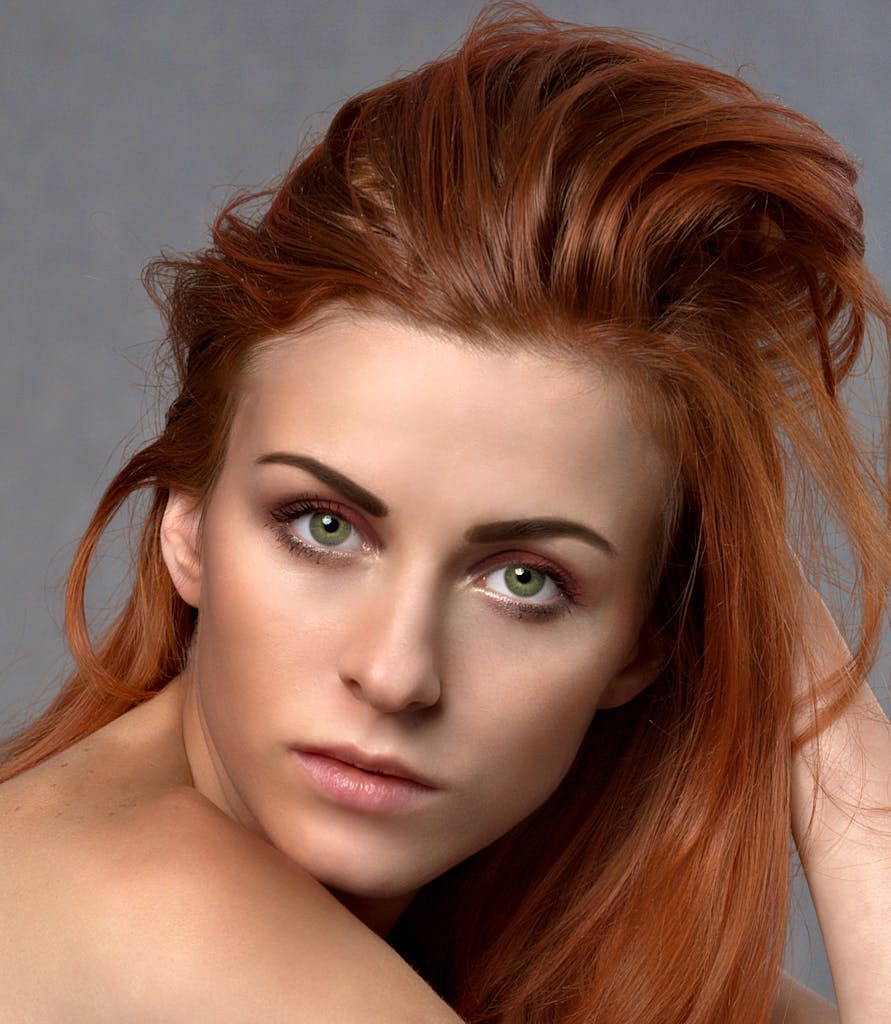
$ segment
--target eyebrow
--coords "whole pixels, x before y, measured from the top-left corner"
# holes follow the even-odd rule
[[[611,556],[616,556],[616,549],[606,538],[596,531],[582,524],[569,520],[557,518],[536,518],[518,520],[500,521],[474,527],[467,531],[466,538],[470,543],[486,543],[528,539],[543,539],[555,537],[572,537],[583,541]]]
[[[611,556],[616,556],[616,549],[603,535],[583,524],[571,520],[547,517],[499,521],[472,527],[464,534],[468,543],[492,543],[513,540],[571,537],[581,540]],[[308,455],[285,452],[273,452],[257,457],[257,465],[280,464],[307,471],[322,483],[331,486],[372,516],[382,518],[389,514],[389,508],[379,497],[334,468]]]
[[[294,453],[274,452],[259,457],[256,464],[282,464],[307,471],[321,482],[332,487],[373,517],[382,518],[389,514],[389,508],[383,501],[371,492],[335,469],[310,456]]]

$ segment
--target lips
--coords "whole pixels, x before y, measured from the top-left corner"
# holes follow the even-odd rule
[[[331,804],[366,815],[387,817],[411,812],[428,805],[437,788],[412,768],[397,759],[375,756],[351,747],[318,747],[314,748],[294,748],[294,756],[318,795]]]
[[[427,788],[437,788],[433,782],[398,758],[373,755],[349,746],[334,746],[330,747],[315,746],[298,748],[296,752],[310,755],[321,756],[376,776],[410,783]]]

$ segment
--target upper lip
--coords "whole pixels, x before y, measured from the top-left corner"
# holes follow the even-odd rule
[[[437,788],[433,782],[400,759],[395,757],[367,753],[358,748],[346,745],[324,746],[300,747],[300,752],[325,756],[366,771],[397,778],[431,788]]]

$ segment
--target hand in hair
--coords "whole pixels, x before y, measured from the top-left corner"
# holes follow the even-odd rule
[[[800,609],[804,633],[804,672],[800,700],[806,712],[800,718],[815,719],[816,734],[805,738],[792,757],[792,813],[793,833],[816,908],[836,990],[840,1021],[844,1024],[871,1024],[891,1020],[891,878],[891,724],[868,685],[852,670],[853,658],[818,592],[804,584]],[[820,693],[827,691],[843,710],[826,712]]]

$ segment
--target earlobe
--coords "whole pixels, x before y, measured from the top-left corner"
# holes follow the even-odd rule
[[[173,584],[181,598],[189,605],[195,608],[199,606],[201,572],[199,545],[199,529],[201,518],[201,504],[195,499],[180,492],[171,492],[161,523],[160,537],[162,554]]]
[[[600,710],[621,706],[640,694],[655,680],[666,665],[667,657],[664,645],[654,634],[641,638],[635,648],[631,658],[604,689],[598,704]]]

